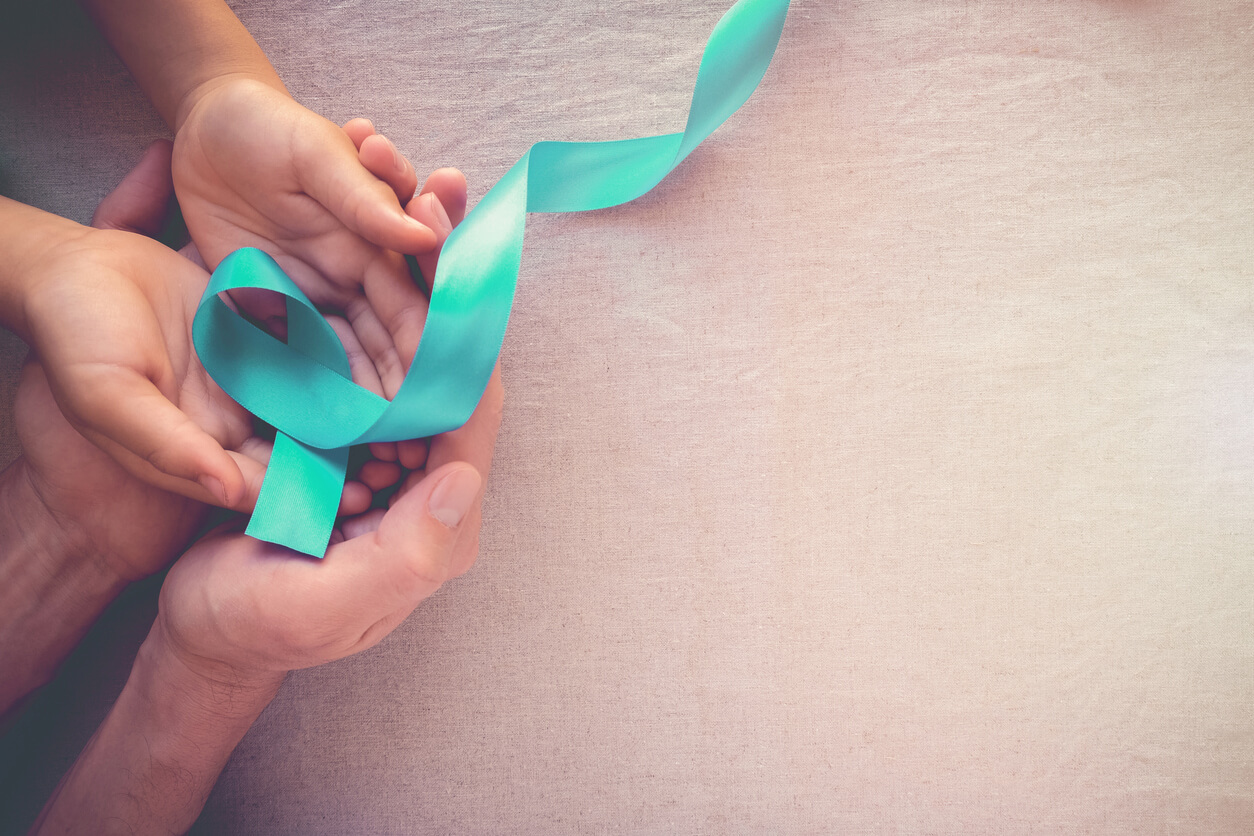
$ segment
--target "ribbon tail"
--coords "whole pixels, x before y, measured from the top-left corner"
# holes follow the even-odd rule
[[[323,558],[329,542],[344,485],[349,451],[348,447],[324,450],[308,446],[280,432],[276,434],[273,451],[256,507],[245,533],[252,537],[284,546],[314,557]]]

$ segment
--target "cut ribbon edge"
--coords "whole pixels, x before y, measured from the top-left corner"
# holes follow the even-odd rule
[[[233,252],[218,265],[200,302],[193,325],[193,341],[205,369],[234,400],[277,429],[276,443],[247,534],[314,556],[325,554],[343,489],[349,445],[427,437],[455,429],[468,421],[487,386],[505,335],[519,273],[527,212],[587,212],[626,203],[649,192],[748,100],[767,71],[780,39],[791,0],[739,0],[718,22],[705,47],[683,133],[590,143],[544,141],[534,144],[450,234],[438,260],[426,323],[415,356],[396,396],[390,402],[353,383],[342,344],[314,306],[269,255],[250,247]],[[287,297],[288,339],[284,344],[237,316],[217,295],[236,288],[263,288]]]

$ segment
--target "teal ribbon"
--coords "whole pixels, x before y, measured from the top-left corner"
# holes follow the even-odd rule
[[[277,430],[275,447],[247,534],[315,556],[323,556],[332,532],[351,445],[426,437],[454,429],[466,423],[483,394],[500,350],[512,305],[520,263],[527,212],[586,212],[626,203],[650,191],[751,96],[775,55],[790,0],[739,0],[720,20],[706,44],[684,132],[659,136],[594,143],[540,142],[533,146],[479,203],[445,242],[438,265],[425,328],[410,369],[391,403],[352,382],[345,349],[320,313],[268,255],[253,248],[237,250],[219,263],[202,298],[193,325],[194,344],[205,369],[232,398]],[[236,315],[217,295],[239,288],[264,288],[286,296],[288,340],[282,343]]]

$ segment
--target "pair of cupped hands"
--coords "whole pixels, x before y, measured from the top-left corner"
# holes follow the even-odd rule
[[[25,268],[25,319],[33,356],[22,372],[15,408],[25,482],[63,538],[60,547],[98,563],[100,571],[129,582],[161,570],[187,545],[212,505],[248,512],[257,498],[271,448],[254,434],[253,419],[215,384],[195,357],[191,322],[213,266],[238,247],[255,246],[269,253],[327,317],[346,348],[355,381],[389,399],[399,388],[422,333],[429,289],[441,245],[466,212],[466,181],[456,169],[437,169],[418,192],[415,170],[391,143],[362,118],[338,127],[259,80],[228,79],[198,92],[178,124],[174,142],[154,142],[134,171],[98,207],[91,226]],[[156,631],[181,662],[201,676],[226,682],[275,676],[357,652],[386,635],[445,580],[465,572],[477,556],[480,507],[504,398],[498,369],[468,424],[435,438],[371,445],[372,458],[344,488],[336,530],[324,561],[311,559],[242,535],[242,520],[220,526],[197,542],[172,567],[162,587]],[[231,303],[281,336],[283,301],[256,292],[233,294]],[[155,240],[174,190],[194,243],[177,253]],[[374,492],[401,484],[387,511],[370,509]],[[404,255],[414,256],[422,276],[412,277]]]

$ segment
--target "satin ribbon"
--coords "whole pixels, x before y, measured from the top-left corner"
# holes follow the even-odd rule
[[[416,354],[399,391],[390,402],[352,383],[345,349],[321,314],[267,254],[251,248],[234,251],[218,265],[202,298],[193,325],[194,344],[205,369],[232,398],[278,431],[261,493],[246,534],[318,557],[324,554],[332,531],[351,445],[426,437],[455,429],[467,421],[482,396],[498,356],[511,309],[519,270],[527,212],[585,212],[629,202],[651,190],[748,99],[764,76],[778,44],[791,0],[739,0],[720,20],[706,44],[685,129],[681,133],[608,142],[540,142],[533,146],[478,204],[445,242],[438,264],[425,327]],[[238,288],[264,288],[286,296],[288,335],[286,345],[237,316],[217,295]]]

